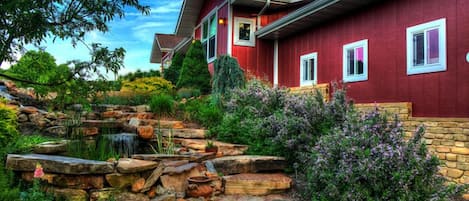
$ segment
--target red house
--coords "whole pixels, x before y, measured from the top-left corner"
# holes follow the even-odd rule
[[[469,11],[469,1],[463,0],[267,0],[184,0],[175,33],[177,36],[201,40],[205,48],[209,67],[219,55],[227,54],[237,58],[243,69],[256,76],[269,80],[272,84],[289,87],[303,87],[336,81],[347,82],[349,96],[359,103],[411,102],[413,116],[438,117],[469,117]],[[183,40],[183,44],[178,45],[171,51],[179,51],[189,44],[187,40]]]

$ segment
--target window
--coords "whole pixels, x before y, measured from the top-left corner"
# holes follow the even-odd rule
[[[343,46],[343,82],[350,82],[363,81],[368,79],[368,40],[363,40],[352,43]]]
[[[203,22],[202,27],[202,39],[201,41],[205,51],[206,55],[207,61],[213,61],[216,57],[216,44],[217,24],[217,20],[216,13],[209,15],[208,16]]]
[[[311,53],[300,57],[300,86],[304,86],[316,84],[317,82],[317,53],[315,52],[316,53]]]
[[[407,42],[407,74],[409,75],[425,73],[445,71],[446,69],[446,20],[444,19],[437,20],[422,24],[407,28],[406,40]]]
[[[255,47],[255,37],[254,33],[255,29],[255,21],[254,19],[246,18],[235,17],[234,20],[234,42],[233,42],[235,45]]]

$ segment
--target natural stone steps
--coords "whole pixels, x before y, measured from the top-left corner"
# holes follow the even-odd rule
[[[113,120],[82,120],[82,127],[89,127],[106,128],[122,128],[123,126],[123,124],[121,122]]]
[[[218,156],[229,156],[242,155],[248,149],[248,145],[233,144],[217,141],[212,141],[214,145],[218,147],[217,157]],[[180,144],[185,147],[189,149],[197,150],[201,152],[205,150],[207,144],[207,140],[199,139],[190,139],[178,138],[174,138],[173,140],[175,144]]]
[[[234,195],[238,194],[247,195],[267,195],[272,194],[281,193],[287,190],[291,187],[292,179],[283,173],[263,174],[244,173],[230,176],[224,176],[223,178],[225,186],[224,185],[225,189],[224,193],[227,195]]]
[[[191,162],[201,162],[207,160],[209,160],[215,158],[215,154],[213,153],[193,153],[189,154],[176,154],[172,155],[164,154],[138,154],[132,155],[132,158],[136,159],[152,161],[170,161],[187,160]]]
[[[10,169],[16,171],[34,171],[37,163],[41,164],[44,172],[54,173],[71,174],[103,174],[115,172],[114,171],[115,168],[113,163],[100,161],[88,160],[76,158],[60,156],[51,155],[33,154],[19,155],[15,154],[8,154],[6,164],[7,169]]]
[[[225,175],[237,174],[242,173],[250,173],[278,171],[283,171],[286,167],[286,162],[283,157],[269,156],[242,155],[238,156],[228,156],[212,159],[211,161],[217,171],[222,173]]]
[[[200,129],[159,129],[164,137],[168,137],[170,136],[176,138],[196,139],[205,139],[205,138],[207,131],[208,130]],[[158,132],[158,130],[155,131]]]
[[[182,121],[174,121],[166,120],[148,119],[140,119],[140,125],[147,126],[152,126],[156,128],[164,129],[183,128],[184,128],[184,125]]]

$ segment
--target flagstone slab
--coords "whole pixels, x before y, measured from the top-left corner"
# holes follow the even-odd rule
[[[118,162],[117,167],[118,172],[123,173],[134,173],[141,172],[154,169],[158,166],[158,163],[153,161],[140,160],[136,159],[125,158],[121,158]]]
[[[224,193],[227,195],[266,195],[278,193],[281,193],[291,188],[292,179],[286,175],[281,173],[270,174],[248,173],[244,174],[240,174],[229,176],[224,176],[225,189]]]
[[[247,151],[248,147],[247,145],[236,144],[232,144],[218,141],[212,141],[214,145],[218,147],[217,157],[218,156],[230,156],[241,155],[245,152]],[[190,139],[178,138],[174,138],[173,140],[176,144],[180,144],[185,147],[191,149],[202,151],[204,151],[206,147],[207,143],[207,140],[199,139]]]
[[[215,154],[213,153],[191,153],[189,154],[136,154],[132,155],[132,158],[137,159],[151,161],[170,161],[183,160],[187,160],[191,162],[200,162],[211,159],[215,158]]]
[[[44,172],[52,173],[73,174],[105,174],[114,172],[115,167],[113,163],[109,162],[90,160],[69,157],[61,156],[50,155],[36,154],[27,154],[23,155],[13,154],[8,154],[6,164],[6,168],[16,171],[34,171],[37,163],[41,164]]]
[[[164,137],[168,137],[170,136],[176,138],[196,139],[205,139],[207,131],[208,130],[200,129],[192,129],[188,128],[186,129],[182,128],[184,129],[160,129],[161,132]]]
[[[286,161],[284,157],[268,156],[244,155],[238,156],[228,156],[217,158],[211,160],[216,170],[223,173],[225,175],[237,174],[242,173],[253,173],[269,171],[269,172],[276,171],[283,171],[286,167]]]

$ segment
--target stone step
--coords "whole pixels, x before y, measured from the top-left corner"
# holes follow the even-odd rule
[[[192,153],[190,154],[176,154],[172,155],[166,154],[138,154],[132,155],[132,158],[136,159],[152,161],[170,161],[187,160],[191,162],[201,162],[207,160],[214,159],[215,157],[214,153]]]
[[[233,144],[217,141],[212,141],[214,145],[218,147],[217,157],[218,156],[231,156],[240,155],[244,154],[245,151],[247,151],[248,147],[247,145]],[[207,144],[207,140],[199,139],[190,139],[178,138],[174,138],[173,140],[175,144],[180,144],[186,148],[200,151],[204,151]]]
[[[123,124],[121,122],[113,120],[82,120],[82,127],[89,127],[106,128],[122,128],[123,126]]]
[[[267,195],[272,194],[281,193],[291,188],[292,179],[283,173],[263,174],[244,173],[230,176],[224,176],[223,178],[225,186],[225,191],[223,192],[227,195]]]
[[[217,171],[222,173],[225,175],[237,174],[242,173],[250,173],[279,171],[283,171],[286,167],[286,161],[284,157],[267,156],[243,155],[238,156],[227,156],[214,159],[211,160],[214,166]]]
[[[184,128],[184,125],[182,121],[161,120],[153,119],[140,119],[140,125],[147,126],[152,126],[156,128],[165,129],[177,129]]]
[[[205,138],[207,131],[208,130],[200,129],[159,129],[162,133],[163,136],[165,137],[169,137],[170,135],[175,138],[197,139],[205,139]],[[155,131],[158,131],[158,128],[157,130]]]
[[[295,200],[291,198],[286,195],[278,194],[274,194],[272,195],[261,196],[243,195],[221,195],[214,198],[213,201],[293,201]]]
[[[118,172],[123,173],[136,173],[154,169],[158,166],[158,163],[153,161],[149,161],[136,159],[125,158],[121,158],[118,162],[117,167]]]
[[[113,172],[115,168],[113,163],[109,162],[82,159],[69,157],[49,155],[35,154],[18,155],[16,154],[8,154],[6,164],[7,169],[10,169],[16,171],[34,171],[37,163],[41,164],[44,172],[49,173],[57,173],[78,175],[81,174],[105,174]]]

